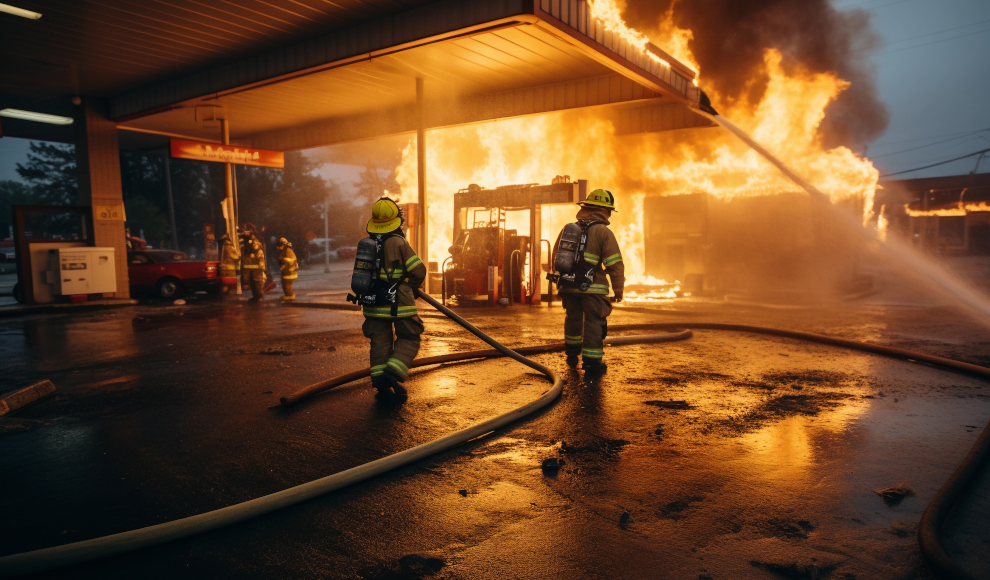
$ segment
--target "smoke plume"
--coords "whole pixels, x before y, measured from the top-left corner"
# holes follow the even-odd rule
[[[811,73],[832,73],[851,84],[827,108],[820,128],[823,147],[845,146],[858,151],[868,141],[877,137],[886,129],[888,118],[886,107],[878,99],[873,70],[866,58],[880,40],[871,28],[869,13],[861,10],[838,11],[826,0],[627,0],[623,16],[631,27],[641,30],[667,50],[673,27],[688,32],[687,45],[702,73],[701,85],[716,101],[716,107],[755,107],[762,99],[769,81],[764,65],[765,49],[776,49],[783,57],[782,66],[787,73],[798,66]]]

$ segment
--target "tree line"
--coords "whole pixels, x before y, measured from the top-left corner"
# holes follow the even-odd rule
[[[383,190],[399,191],[391,172],[371,167],[361,174],[356,195],[346,195],[337,183],[315,174],[318,165],[301,152],[286,152],[284,169],[277,169],[235,165],[240,221],[254,223],[267,240],[284,236],[299,249],[305,248],[307,236],[324,237],[323,207],[329,202],[328,220],[332,248],[353,245],[365,235],[364,226],[370,206]],[[135,237],[143,230],[146,243],[158,248],[176,249],[203,255],[205,224],[213,224],[218,236],[225,230],[221,204],[225,194],[224,165],[179,159],[169,160],[178,248],[173,248],[165,180],[164,156],[134,151],[121,151],[121,178],[127,226]],[[78,201],[76,158],[73,145],[31,141],[26,162],[15,167],[21,181],[0,181],[0,239],[7,237],[13,218],[12,205],[76,205]]]

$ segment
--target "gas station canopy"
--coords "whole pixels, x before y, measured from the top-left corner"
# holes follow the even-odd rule
[[[325,2],[320,0],[223,2],[123,0],[119,2],[79,0],[61,2],[31,0],[17,6],[42,13],[40,20],[0,17],[4,66],[0,73],[0,106],[74,117],[72,96],[104,98],[109,119],[120,128],[122,145],[163,144],[163,137],[218,141],[217,119],[227,119],[232,143],[271,150],[294,150],[417,130],[419,123],[434,128],[590,106],[619,105],[628,109],[648,109],[641,124],[649,131],[706,126],[710,123],[689,111],[699,98],[692,71],[656,47],[647,46],[654,59],[593,19],[585,0],[380,0]],[[4,118],[2,128],[6,136],[72,141],[72,129]],[[422,118],[417,105],[417,80],[422,80]]]

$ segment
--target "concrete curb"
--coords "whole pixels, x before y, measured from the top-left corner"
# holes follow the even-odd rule
[[[38,314],[47,314],[65,312],[81,312],[106,308],[129,306],[137,305],[139,301],[131,299],[124,299],[120,300],[103,300],[86,302],[77,304],[65,303],[30,305],[23,305],[4,307],[0,307],[0,318],[5,318]]]
[[[36,384],[19,390],[0,398],[0,416],[1,416],[34,402],[52,393],[56,390],[53,384],[47,379]]]

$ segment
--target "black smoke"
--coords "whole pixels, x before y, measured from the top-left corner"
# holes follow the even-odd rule
[[[844,145],[858,151],[867,142],[879,136],[886,129],[889,117],[886,107],[878,98],[875,82],[875,72],[867,58],[880,41],[871,27],[869,13],[861,10],[837,11],[828,0],[628,0],[624,15],[628,25],[650,35],[657,32],[668,11],[673,5],[672,19],[675,26],[693,31],[694,38],[689,45],[702,70],[701,88],[709,87],[724,99],[722,105],[757,104],[765,91],[768,79],[762,73],[764,50],[770,47],[782,53],[784,69],[800,65],[812,72],[833,72],[852,84],[827,108],[822,127],[825,147]]]

